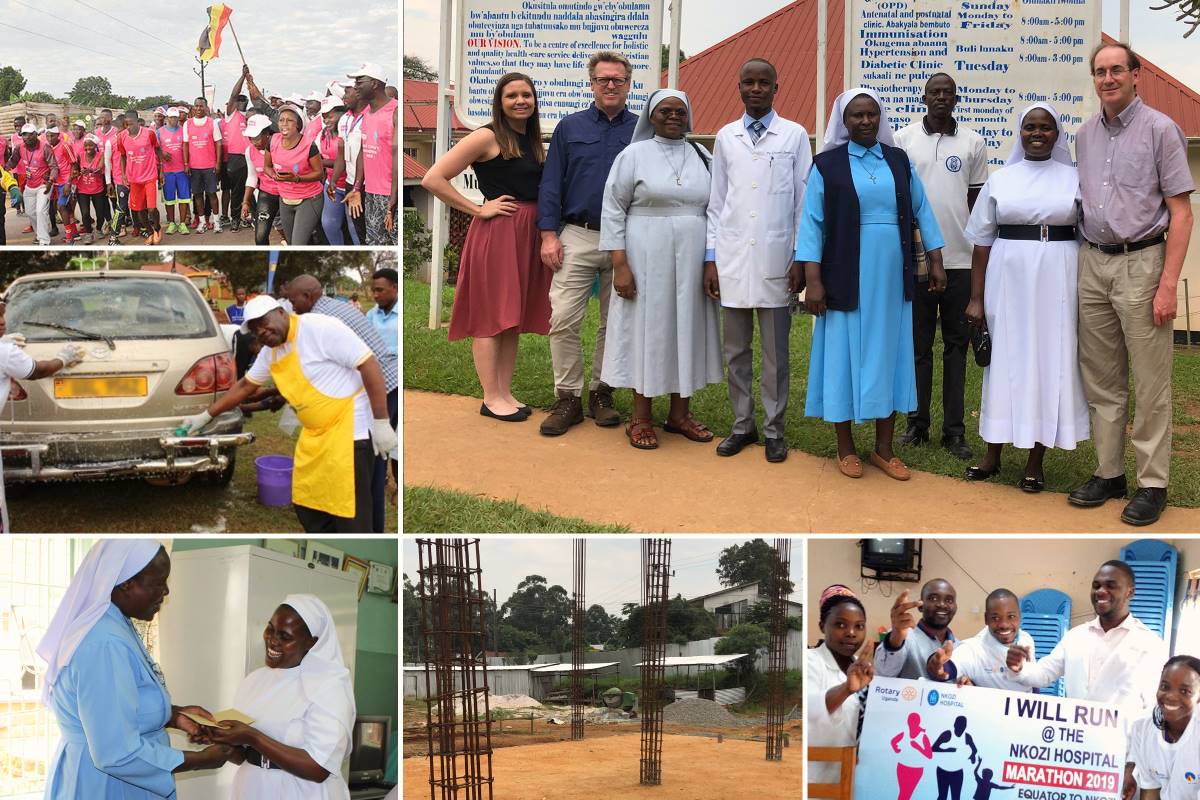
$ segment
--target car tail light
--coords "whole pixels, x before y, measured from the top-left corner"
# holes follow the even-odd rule
[[[174,391],[178,395],[209,394],[216,391],[224,391],[232,388],[236,380],[236,370],[233,356],[227,352],[203,358],[196,362],[182,379]]]
[[[9,401],[18,401],[27,399],[27,394],[19,382],[13,380],[11,384],[9,396]]]

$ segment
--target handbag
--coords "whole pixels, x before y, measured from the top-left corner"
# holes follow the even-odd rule
[[[970,341],[976,363],[981,367],[987,367],[990,363],[992,351],[992,344],[990,334],[985,325],[981,325],[972,328],[971,337]]]

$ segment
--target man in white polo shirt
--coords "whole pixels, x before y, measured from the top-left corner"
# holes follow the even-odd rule
[[[945,73],[937,73],[928,78],[922,99],[929,111],[922,119],[900,130],[895,136],[896,144],[906,151],[922,182],[946,242],[942,257],[948,280],[944,293],[916,292],[913,301],[913,329],[918,408],[907,415],[907,429],[900,444],[913,445],[928,441],[933,377],[933,347],[939,316],[943,341],[943,397],[942,446],[953,455],[967,461],[974,456],[965,439],[964,406],[966,360],[970,332],[964,314],[970,298],[972,248],[963,233],[977,195],[988,177],[986,145],[982,136],[956,122],[952,114],[958,99],[955,81]]]
[[[387,457],[398,441],[388,417],[386,384],[381,369],[370,348],[340,319],[319,314],[291,315],[270,295],[259,295],[245,304],[242,333],[253,333],[263,346],[252,366],[233,388],[204,411],[182,421],[187,434],[202,430],[214,417],[245,402],[261,385],[271,381],[294,409],[303,427],[294,454],[292,498],[298,519],[307,532],[363,533],[372,531],[372,473],[375,456]]]

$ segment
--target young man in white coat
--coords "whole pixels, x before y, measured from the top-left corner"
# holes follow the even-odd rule
[[[719,456],[732,456],[758,440],[752,386],[753,317],[757,311],[762,353],[761,382],[767,461],[780,463],[788,457],[783,426],[790,384],[789,355],[790,316],[788,308],[791,295],[799,291],[803,273],[792,256],[812,155],[807,131],[798,123],[782,118],[771,108],[778,89],[777,72],[770,62],[756,57],[741,65],[738,86],[746,111],[742,118],[723,127],[717,134],[707,217],[707,246],[704,280],[706,294],[723,306],[724,355],[728,366],[728,387],[735,419],[730,436],[716,447]]]

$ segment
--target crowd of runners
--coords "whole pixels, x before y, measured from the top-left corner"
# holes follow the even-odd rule
[[[25,216],[35,244],[131,244],[136,236],[148,245],[160,245],[165,235],[214,234],[250,227],[259,246],[279,242],[292,245],[396,245],[398,228],[397,93],[380,65],[366,64],[310,94],[283,96],[260,91],[246,65],[221,113],[200,96],[191,104],[160,106],[151,112],[99,110],[94,128],[87,119],[61,120],[51,113],[41,126],[23,116],[15,117],[12,134],[4,138],[0,186],[8,196],[0,208],[0,244],[4,244],[3,216],[8,207]]]

